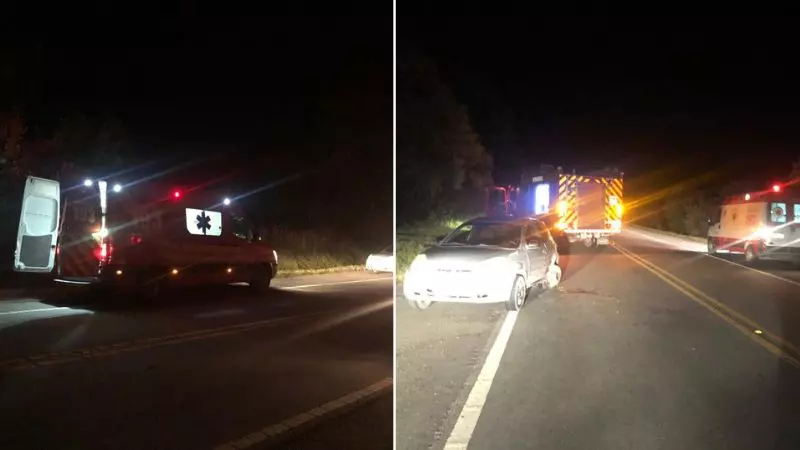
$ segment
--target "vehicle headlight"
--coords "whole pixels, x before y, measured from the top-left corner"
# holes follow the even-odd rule
[[[421,270],[426,265],[427,261],[427,256],[424,254],[418,254],[412,262],[407,271],[407,272],[411,273],[412,272]]]

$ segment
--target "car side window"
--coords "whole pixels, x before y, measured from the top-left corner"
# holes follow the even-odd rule
[[[243,216],[238,216],[234,215],[236,216],[232,216],[233,227],[233,233],[235,237],[245,240],[249,242],[253,240],[254,236],[253,229],[249,220],[248,220]]]

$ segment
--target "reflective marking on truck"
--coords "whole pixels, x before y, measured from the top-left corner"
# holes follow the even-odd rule
[[[562,220],[566,228],[571,229],[579,228],[577,209],[579,200],[577,191],[578,183],[594,183],[603,185],[605,193],[605,202],[604,211],[606,221],[621,220],[622,216],[623,182],[621,178],[614,178],[596,177],[576,175],[563,175],[559,177],[558,192],[558,200],[566,202],[567,207],[565,215]],[[611,200],[616,198],[616,202]]]

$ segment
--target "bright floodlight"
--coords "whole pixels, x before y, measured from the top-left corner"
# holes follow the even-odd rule
[[[119,184],[114,184],[113,189],[113,191],[117,193],[121,192],[122,188],[123,187]]]
[[[231,202],[232,201],[228,198],[225,198],[223,201],[224,205],[229,205]]]
[[[83,183],[84,186],[87,187],[91,187],[93,185],[93,181],[90,179],[85,179]]]

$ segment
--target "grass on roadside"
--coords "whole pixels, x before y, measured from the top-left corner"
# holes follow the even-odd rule
[[[402,281],[404,274],[415,257],[420,253],[435,243],[436,238],[447,234],[454,229],[464,221],[459,219],[452,218],[450,219],[433,219],[408,225],[398,226],[397,233],[396,260],[396,273],[397,281]]]
[[[326,273],[344,270],[356,270],[363,269],[368,254],[350,242],[335,240],[318,232],[305,230],[300,231],[274,227],[263,231],[264,238],[276,251],[278,255],[279,269],[280,276]]]

